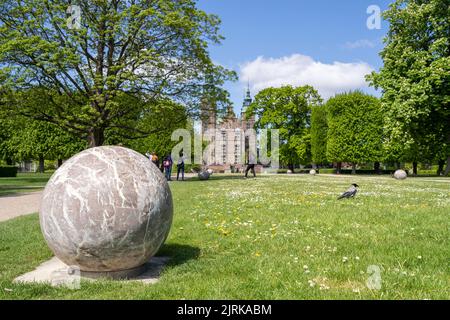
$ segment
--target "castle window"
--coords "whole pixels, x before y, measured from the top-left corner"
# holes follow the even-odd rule
[[[227,155],[227,147],[224,143],[222,150],[223,158],[223,163],[226,163]]]

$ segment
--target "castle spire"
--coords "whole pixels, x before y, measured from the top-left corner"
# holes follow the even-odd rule
[[[251,104],[253,101],[251,96],[250,87],[250,82],[248,82],[248,84],[246,94],[244,100],[242,109],[242,113],[245,113],[247,109]]]

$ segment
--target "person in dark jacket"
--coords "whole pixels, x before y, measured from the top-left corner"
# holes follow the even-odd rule
[[[185,160],[183,152],[181,152],[180,155],[177,165],[177,181],[179,180],[180,172],[182,175],[182,181],[184,181],[185,167]]]
[[[249,171],[251,170],[254,177],[255,179],[256,177],[256,170],[255,172],[256,161],[255,157],[251,152],[249,155],[249,159],[245,173],[245,178],[249,177],[248,176]]]
[[[164,159],[163,164],[164,169],[165,173],[165,176],[168,181],[171,181],[171,177],[172,171],[173,161],[171,155],[169,155]]]

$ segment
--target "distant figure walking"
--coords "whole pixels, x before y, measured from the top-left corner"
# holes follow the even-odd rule
[[[180,172],[182,176],[182,181],[184,181],[185,169],[185,160],[184,153],[180,153],[180,155],[177,166],[177,181],[179,180]]]
[[[165,173],[165,176],[168,181],[171,181],[171,177],[172,171],[173,161],[171,155],[169,155],[164,159],[163,164],[164,169]]]
[[[249,159],[247,167],[245,173],[245,178],[249,177],[248,176],[249,171],[251,170],[253,174],[254,178],[256,178],[256,174],[255,167],[256,163],[254,155],[251,152],[249,155]]]

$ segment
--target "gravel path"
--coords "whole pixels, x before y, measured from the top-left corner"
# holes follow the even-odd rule
[[[30,214],[38,212],[41,199],[42,192],[37,192],[35,193],[31,193],[7,196],[0,197],[0,222],[8,220],[16,217]]]

